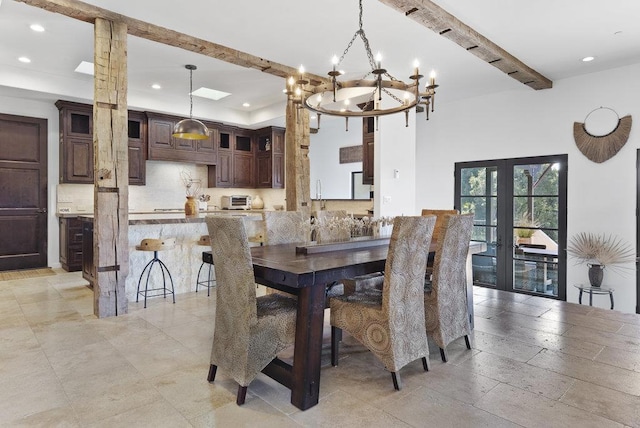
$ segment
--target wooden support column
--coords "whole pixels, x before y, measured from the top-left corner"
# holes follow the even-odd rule
[[[310,141],[309,134],[309,111],[289,98],[286,108],[285,158],[285,175],[286,207],[287,211],[302,211],[306,218],[310,217],[311,208],[310,191],[310,165],[308,155]]]
[[[99,18],[94,23],[94,95],[93,118],[94,167],[94,232],[93,230],[95,279],[94,288],[94,312],[99,318],[124,314],[128,312],[128,303],[125,291],[125,282],[128,271],[129,260],[128,241],[128,131],[127,96],[127,26],[123,23],[110,21]]]

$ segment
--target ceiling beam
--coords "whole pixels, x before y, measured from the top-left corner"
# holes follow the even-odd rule
[[[429,0],[378,0],[381,2],[401,12],[415,21],[457,44],[486,62],[497,68],[509,76],[534,89],[547,89],[552,87],[552,81],[528,66],[505,50],[467,25],[462,22],[442,8]]]
[[[93,24],[97,18],[127,24],[128,34],[190,51],[207,56],[229,63],[248,68],[252,68],[278,77],[285,78],[297,75],[298,69],[265,59],[231,48],[169,29],[132,18],[76,0],[14,0],[39,8]],[[305,72],[305,78],[309,80],[311,85],[330,84],[330,79]]]

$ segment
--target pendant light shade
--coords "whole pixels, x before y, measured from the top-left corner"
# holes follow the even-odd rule
[[[197,66],[188,64],[184,67],[190,71],[190,115],[189,119],[184,119],[178,122],[174,127],[172,136],[176,138],[196,140],[201,140],[209,138],[209,129],[200,121],[192,118],[193,102],[192,94],[193,90],[192,77],[193,70],[197,70]]]

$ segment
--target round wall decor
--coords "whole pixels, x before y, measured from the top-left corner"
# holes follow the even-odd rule
[[[601,163],[615,156],[618,152],[627,142],[630,132],[632,124],[632,119],[630,115],[619,118],[618,114],[613,109],[606,107],[600,107],[591,111],[585,118],[584,123],[574,122],[573,131],[576,144],[579,150],[590,160],[597,163]],[[603,135],[595,135],[587,130],[587,121],[592,114],[600,110],[608,110],[614,113],[617,119],[615,126],[611,131]]]

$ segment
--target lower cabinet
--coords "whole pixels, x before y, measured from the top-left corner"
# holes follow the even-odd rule
[[[70,272],[79,271],[82,269],[83,255],[82,250],[83,238],[82,223],[79,218],[59,218],[60,247],[59,250],[60,256],[59,260],[63,269]]]
[[[82,233],[83,237],[82,246],[82,277],[86,280],[93,286],[95,278],[95,275],[93,261],[93,221],[87,219],[82,222]]]

